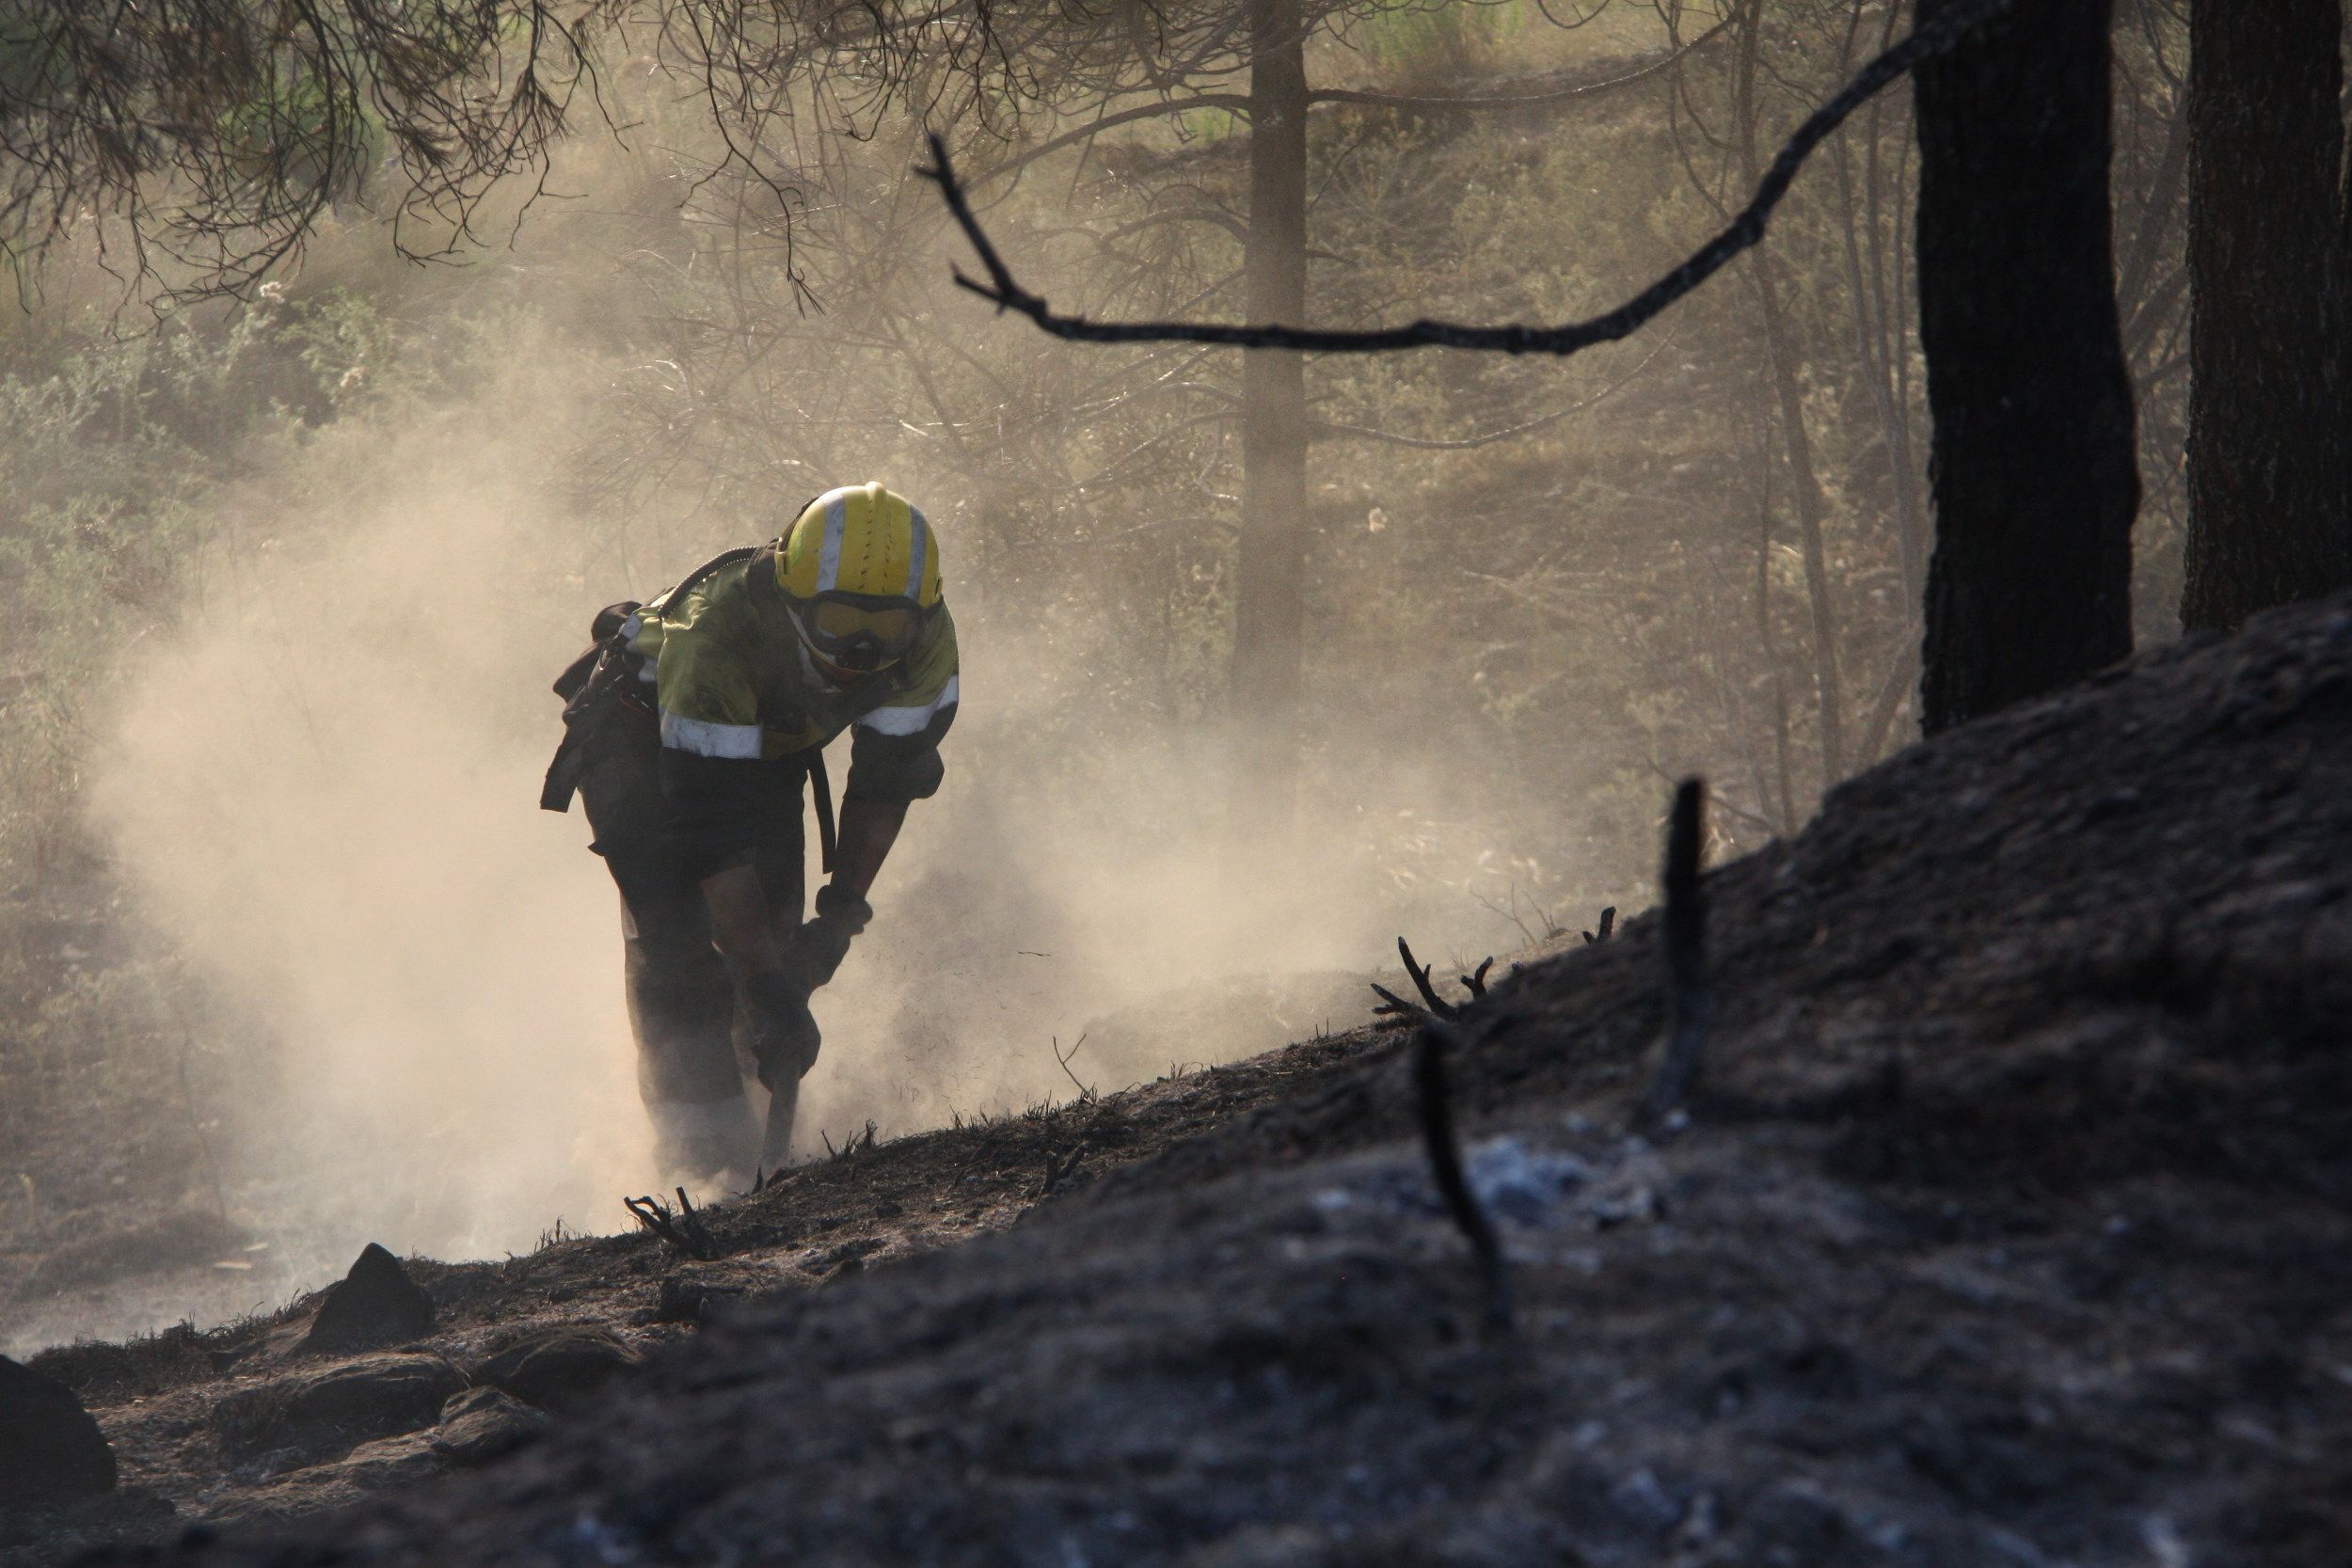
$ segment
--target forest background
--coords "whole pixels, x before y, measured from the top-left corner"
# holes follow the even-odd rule
[[[1109,316],[1240,316],[1251,144],[1228,55],[1127,97],[1083,50],[1023,63],[1018,93],[940,58],[801,78],[748,143],[722,139],[703,79],[622,32],[600,63],[598,123],[559,145],[544,185],[499,190],[452,255],[412,265],[388,244],[381,168],[358,172],[299,259],[236,298],[173,301],[89,243],[53,255],[0,327],[5,608],[15,633],[0,689],[0,1347],[269,1305],[371,1239],[445,1254],[522,1246],[558,1216],[602,1228],[634,1157],[609,901],[580,829],[530,810],[555,726],[548,680],[604,601],[648,594],[717,549],[765,535],[827,484],[884,477],[939,523],[970,669],[945,795],[917,816],[873,941],[844,974],[815,1120],[900,1132],[1073,1091],[1057,1053],[1121,1012],[1180,1019],[1197,1062],[1257,1049],[1336,1020],[1233,976],[1370,967],[1397,929],[1466,960],[1645,903],[1666,780],[1707,775],[1721,855],[1801,824],[1825,788],[1914,736],[1929,441],[1908,257],[1916,163],[1905,87],[1884,93],[1836,137],[1778,213],[1767,246],[1628,342],[1564,363],[1440,353],[1310,360],[1303,667],[1292,722],[1297,820],[1275,840],[1238,822],[1228,765],[1254,716],[1231,700],[1240,576],[1242,356],[1231,351],[1066,346],[952,291],[946,214],[914,173],[926,124],[950,125],[996,238],[1056,302]],[[1511,1],[1331,12],[1308,40],[1309,119],[1305,291],[1311,321],[1566,319],[1615,302],[1718,226],[1783,134],[1902,24],[1887,5],[1784,0],[1723,11],[1620,3],[1572,15]],[[2114,171],[2119,303],[2138,404],[2143,499],[2134,541],[2137,635],[2178,628],[2185,346],[2182,7],[2135,0],[2118,8]],[[1104,1088],[1166,1070],[1164,1031],[1107,1029],[1070,1067]],[[126,1300],[114,1284],[130,1259],[174,1283]]]

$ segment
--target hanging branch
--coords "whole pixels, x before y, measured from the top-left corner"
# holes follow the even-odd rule
[[[50,0],[10,9],[6,44],[10,66],[0,77],[0,262],[29,291],[42,255],[69,235],[87,236],[103,265],[128,284],[151,285],[160,304],[239,293],[295,261],[317,226],[342,203],[379,204],[392,214],[394,246],[414,261],[447,255],[473,239],[471,225],[492,185],[513,176],[539,176],[524,205],[542,194],[550,152],[583,89],[600,108],[599,53],[618,12],[609,0],[420,0],[393,7],[345,0],[289,0],[269,7],[196,0],[148,6]]]
[[[1484,325],[1424,319],[1400,326],[1361,330],[1318,329],[1288,325],[1162,322],[1103,322],[1054,311],[1044,297],[1021,286],[977,220],[939,135],[929,136],[933,165],[915,172],[935,183],[988,276],[985,283],[954,269],[955,284],[1064,340],[1098,343],[1166,341],[1331,353],[1378,352],[1430,346],[1566,356],[1597,344],[1620,341],[1644,326],[1763,238],[1769,217],[1809,156],[1827,136],[1871,97],[1920,63],[1949,52],[1983,24],[2012,10],[2020,0],[1978,0],[1955,6],[1876,57],[1799,127],[1766,169],[1748,203],[1719,234],[1624,305],[1587,320],[1549,327],[1520,324]]]

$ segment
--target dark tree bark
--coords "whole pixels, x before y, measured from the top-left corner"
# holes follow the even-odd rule
[[[1295,786],[1296,713],[1303,641],[1307,431],[1302,356],[1277,349],[1247,355],[1244,367],[1243,496],[1231,692],[1249,761],[1237,784],[1258,810],[1279,819]],[[1250,207],[1245,262],[1248,315],[1253,321],[1301,323],[1305,319],[1308,88],[1303,57],[1304,22],[1299,0],[1250,0]]]
[[[2109,0],[2030,0],[1948,55],[1916,71],[1917,124],[1922,162],[1917,222],[1921,329],[1934,429],[1931,476],[1937,528],[1927,594],[1922,686],[1922,726],[1931,734],[2084,677],[2130,651],[2130,531],[2138,499],[2132,398],[2115,308],[2108,168],[2110,148]],[[1918,24],[1928,24],[1956,0],[1919,0]]]
[[[2343,375],[2337,202],[2343,135],[2339,118],[2341,0],[2195,0],[2187,93],[2189,164],[2187,250],[2191,285],[2191,358],[2186,474],[2189,511],[2182,617],[2185,628],[2233,632],[2253,612],[2352,585],[2352,516],[2347,516],[2347,432],[2339,398]]]

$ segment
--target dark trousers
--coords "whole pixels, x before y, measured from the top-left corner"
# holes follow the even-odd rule
[[[668,1168],[706,1176],[725,1168],[747,1174],[759,1147],[744,1097],[746,1083],[757,1081],[731,975],[713,941],[699,881],[680,866],[666,839],[666,810],[659,779],[659,733],[653,719],[624,708],[612,713],[592,743],[580,791],[595,835],[593,849],[604,859],[621,895],[628,1007],[637,1046],[639,1091],[655,1123],[659,1154]],[[779,941],[787,941],[803,921],[804,868],[802,764],[787,759],[755,764],[775,773],[755,847],[755,863]],[[749,1139],[749,1156],[735,1147]]]

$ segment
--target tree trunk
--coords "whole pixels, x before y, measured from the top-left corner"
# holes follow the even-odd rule
[[[1764,323],[1768,351],[1796,505],[1810,620],[1823,793],[1842,780],[1846,770],[1844,734],[1845,699],[1838,657],[1836,619],[1826,557],[1824,516],[1826,508],[1804,420],[1803,399],[1775,280],[1768,261],[1758,256],[1754,270]]]
[[[1277,821],[1286,815],[1295,791],[1298,695],[1302,650],[1304,555],[1308,530],[1306,479],[1307,431],[1302,358],[1295,352],[1266,350],[1244,356],[1243,504],[1237,571],[1232,697],[1246,760],[1236,784],[1256,811]],[[1246,256],[1247,317],[1253,322],[1300,323],[1305,319],[1308,91],[1303,58],[1304,26],[1300,0],[1250,0],[1250,207]]]
[[[2195,0],[2187,91],[2191,375],[2186,449],[2188,513],[2182,618],[2185,628],[2233,632],[2250,613],[2352,584],[2352,516],[2347,516],[2347,434],[2338,394],[2342,375],[2337,211],[2343,134],[2339,117],[2341,0]]]
[[[1805,422],[1794,353],[1770,258],[1760,251],[1751,253],[1752,277],[1758,299],[1798,516],[1810,616],[1823,794],[1845,774],[1844,706],[1836,613],[1826,558],[1824,517],[1827,509]],[[1756,106],[1754,89],[1762,21],[1762,0],[1750,0],[1742,22],[1735,111],[1743,174],[1753,187],[1762,172],[1756,142]]]
[[[1919,312],[1934,431],[1931,478],[1937,530],[1928,585],[1922,677],[1922,728],[1931,734],[2081,678],[2130,652],[2130,531],[2138,499],[2132,398],[2116,314],[2108,181],[2110,142],[2109,0],[2033,0],[1917,72]],[[1958,0],[1919,0],[1921,26]]]

